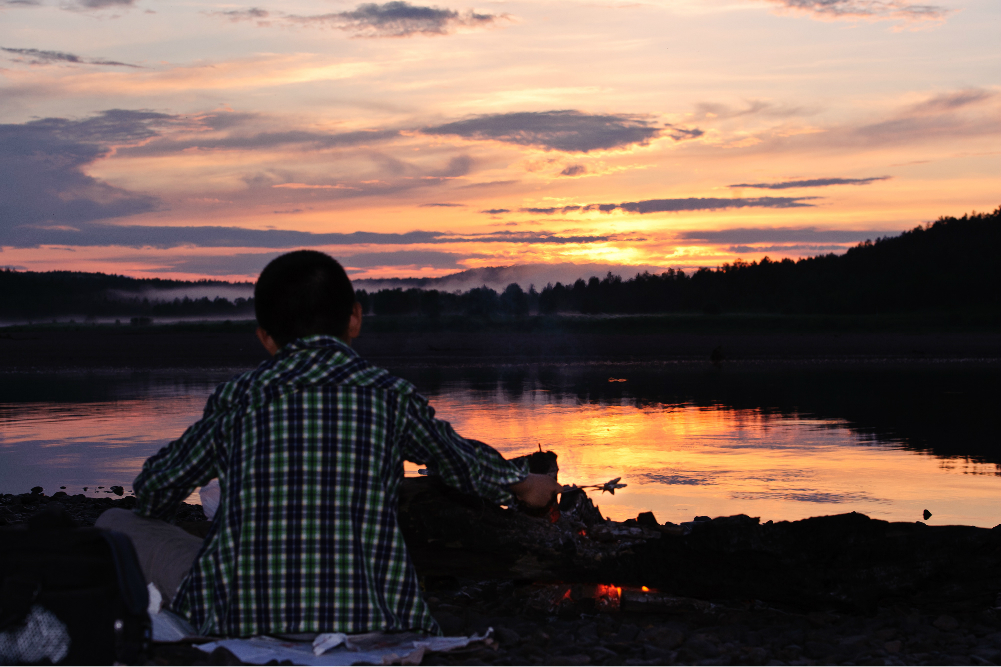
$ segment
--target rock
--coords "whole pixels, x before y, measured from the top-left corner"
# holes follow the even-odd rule
[[[696,659],[713,658],[719,656],[720,650],[717,644],[704,634],[698,634],[688,639],[682,647],[683,652],[693,655]]]
[[[549,644],[550,638],[550,634],[538,628],[531,636],[531,641],[540,646],[545,646]]]
[[[663,648],[649,644],[641,644],[643,651],[643,659],[655,661],[655,664],[661,664],[667,661],[668,656],[670,656],[672,652]]]
[[[925,521],[926,521],[931,518],[932,514],[929,510],[925,509],[923,512],[923,517]]]
[[[618,659],[618,653],[601,646],[596,646],[589,649],[589,652],[594,662],[604,661],[610,658]]]
[[[596,623],[585,623],[577,629],[576,633],[577,643],[583,646],[589,646],[598,643],[599,639],[597,627]]]
[[[124,488],[121,486],[111,486],[110,489],[111,492],[120,497],[124,495]]]
[[[640,513],[636,518],[636,522],[638,525],[652,527],[656,528],[660,525],[651,511]]]
[[[941,615],[932,623],[935,627],[943,631],[948,632],[955,630],[959,627],[959,622],[953,617],[946,615]]]
[[[39,496],[43,495],[44,490],[43,487],[39,486],[35,486],[29,491],[33,495]]]
[[[655,645],[666,650],[670,650],[678,647],[684,642],[685,638],[684,633],[674,627],[656,626],[643,630],[638,637],[639,641]]]
[[[503,626],[495,628],[495,637],[504,645],[511,646],[515,646],[521,642],[521,637],[515,630]]]
[[[612,640],[616,642],[628,643],[633,642],[639,634],[639,629],[636,625],[629,623],[623,623]]]
[[[900,640],[886,641],[884,645],[884,650],[889,654],[895,654],[899,653],[902,649],[902,643]]]
[[[463,634],[465,629],[465,620],[447,611],[438,611],[432,614],[441,628],[445,636],[457,636]]]
[[[795,644],[791,644],[786,646],[778,652],[779,658],[787,662],[798,660],[802,654],[803,650],[801,646]]]
[[[829,663],[834,661],[825,660],[834,653],[833,647],[829,643],[814,641],[807,641],[804,647],[804,653],[810,658],[818,661],[822,660]]]
[[[977,647],[972,651],[972,655],[995,664],[997,664],[1001,658],[1001,651],[987,647]]]

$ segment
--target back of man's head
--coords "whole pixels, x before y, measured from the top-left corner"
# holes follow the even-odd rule
[[[259,326],[267,332],[279,347],[305,336],[317,334],[340,336],[345,335],[355,301],[355,295],[349,279],[341,265],[330,256],[318,251],[300,250],[283,255],[271,261],[262,272],[255,286],[255,312]]]

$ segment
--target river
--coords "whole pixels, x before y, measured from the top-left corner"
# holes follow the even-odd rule
[[[459,433],[488,442],[508,457],[548,448],[559,454],[561,483],[593,484],[619,477],[627,486],[614,495],[591,493],[604,515],[621,520],[650,509],[661,522],[741,513],[776,521],[855,511],[891,521],[921,521],[926,508],[933,514],[927,523],[996,526],[1001,521],[1001,446],[992,422],[1001,398],[996,364],[972,361],[891,363],[867,362],[725,363],[568,364],[419,366],[390,369],[414,383]],[[195,422],[214,386],[237,372],[232,369],[14,373],[0,374],[0,492],[23,492],[40,485],[48,495],[64,487],[68,494],[104,495],[112,485],[123,485],[127,492],[143,461]],[[417,465],[406,464],[407,474],[416,474]]]

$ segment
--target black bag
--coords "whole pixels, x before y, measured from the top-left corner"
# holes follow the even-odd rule
[[[92,527],[76,527],[73,521],[57,503],[51,503],[46,510],[30,519],[27,527],[19,526],[0,529],[0,663],[50,662],[84,665],[145,662],[151,638],[147,588],[131,540],[124,534]]]

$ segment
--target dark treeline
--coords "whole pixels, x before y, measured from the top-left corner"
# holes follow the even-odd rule
[[[547,285],[540,291],[513,283],[500,293],[486,286],[462,292],[398,288],[356,293],[365,313],[383,316],[416,316],[433,321],[445,316],[490,322],[522,319],[532,314],[741,313],[852,315],[912,313],[977,313],[994,320],[1001,311],[1001,263],[995,258],[1001,245],[1001,207],[990,213],[943,219],[896,236],[863,242],[839,256],[832,254],[797,260],[736,262],[689,273],[673,269],[656,276],[645,272],[626,280],[611,274],[565,285]],[[0,319],[40,319],[61,315],[162,317],[253,318],[253,299],[156,299],[170,289],[212,286],[231,287],[230,283],[214,281],[189,282],[70,272],[34,272],[0,271]]]
[[[531,285],[527,293],[517,283],[511,283],[501,294],[486,286],[471,289],[466,292],[451,292],[413,288],[405,290],[401,288],[385,289],[370,294],[364,290],[356,290],[356,297],[366,313],[380,315],[415,315],[435,319],[443,315],[462,315],[483,320],[524,318],[539,309],[539,295]]]
[[[373,294],[357,292],[366,312],[382,315],[420,315],[435,319],[442,314],[510,318],[535,313],[632,314],[686,312],[738,312],[808,314],[876,314],[955,311],[994,312],[1001,306],[1001,263],[995,258],[1001,245],[1001,207],[992,213],[940,219],[933,224],[890,237],[863,242],[839,256],[832,254],[795,260],[744,262],[739,260],[715,269],[703,268],[690,274],[673,269],[659,275],[644,273],[627,280],[611,273],[566,285],[558,283],[525,292],[516,284],[509,285],[501,294],[485,286],[462,294],[417,289],[382,290]]]
[[[213,287],[233,288],[234,284],[221,281],[184,281],[156,279],[139,279],[109,274],[62,271],[44,272],[27,272],[4,270],[0,272],[0,319],[36,320],[64,316],[78,316],[86,318],[129,317],[150,318],[201,317],[253,318],[253,299],[236,298],[232,301],[223,297],[207,298],[169,298],[170,290]]]

